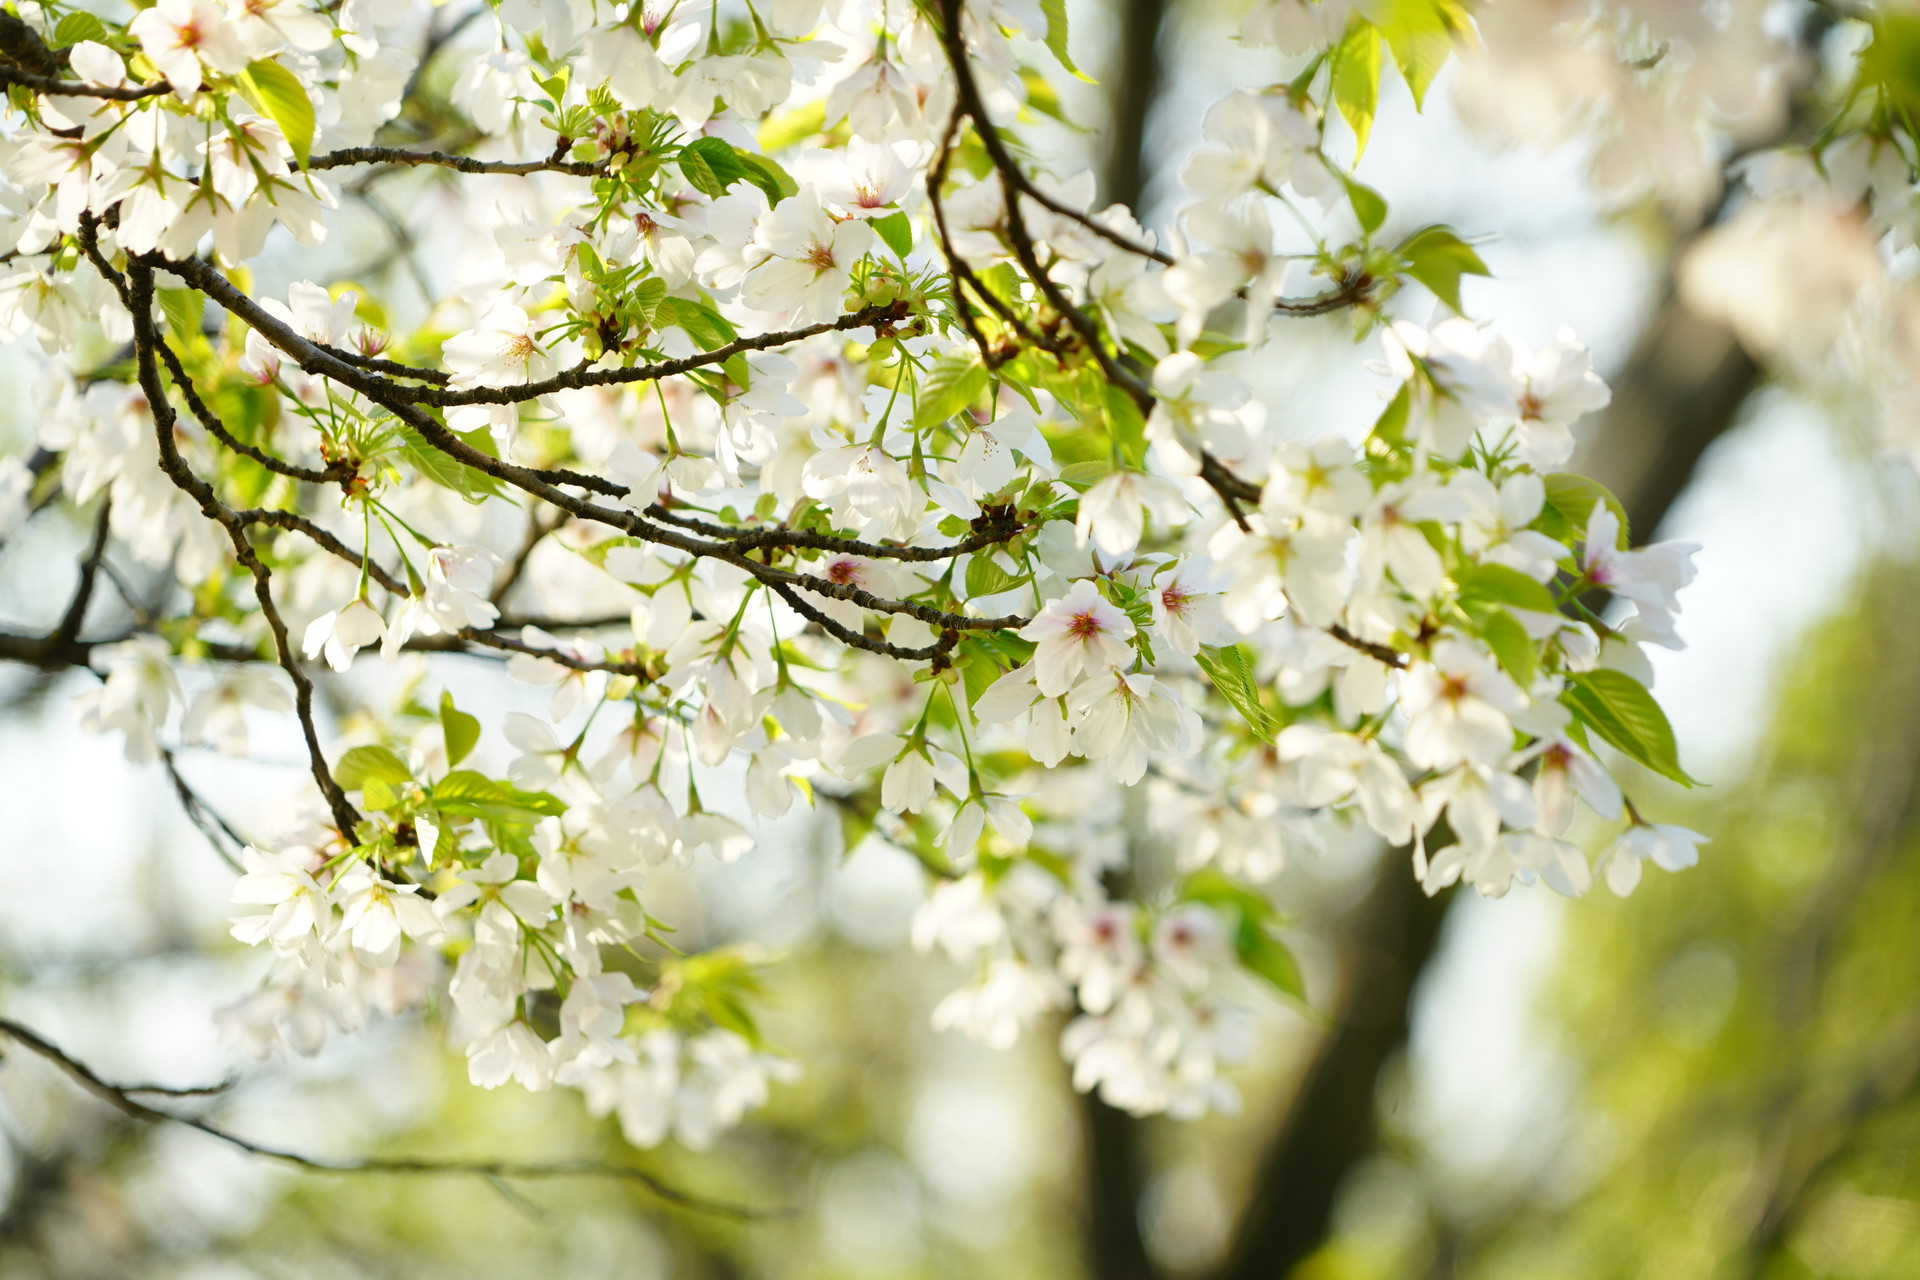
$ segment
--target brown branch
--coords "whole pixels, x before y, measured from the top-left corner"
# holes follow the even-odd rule
[[[313,1172],[330,1174],[379,1173],[414,1175],[465,1175],[491,1179],[531,1180],[564,1177],[605,1177],[637,1183],[664,1201],[689,1210],[748,1221],[782,1215],[781,1211],[760,1209],[710,1199],[686,1192],[643,1170],[624,1164],[584,1159],[542,1163],[493,1160],[446,1160],[422,1157],[331,1159],[316,1157],[244,1138],[201,1117],[164,1110],[141,1101],[133,1094],[156,1093],[171,1096],[200,1096],[225,1089],[226,1085],[185,1089],[161,1086],[121,1085],[109,1082],[88,1066],[22,1023],[0,1017],[0,1034],[56,1066],[82,1089],[134,1120],[187,1127],[248,1153]]]
[[[135,101],[172,93],[172,86],[165,82],[153,84],[112,86],[60,79],[54,76],[37,74],[0,62],[0,85],[25,87],[40,93],[56,96],[93,98],[116,101]]]
[[[343,461],[330,464],[324,469],[313,469],[286,462],[238,439],[227,428],[199,396],[179,357],[164,338],[159,344],[158,351],[174,383],[181,391],[191,413],[207,432],[231,450],[255,461],[270,471],[309,483],[320,484],[336,483],[353,475],[353,465]]]
[[[248,525],[218,499],[211,486],[191,471],[174,440],[176,419],[161,376],[155,348],[163,343],[153,324],[154,280],[152,267],[136,259],[129,262],[124,299],[133,321],[138,377],[154,417],[161,467],[174,484],[196,501],[204,515],[226,531],[236,558],[253,577],[255,595],[272,635],[280,664],[288,673],[296,689],[296,711],[306,741],[312,773],[343,838],[351,841],[360,816],[332,775],[321,745],[313,713],[313,684],[295,657],[285,623],[271,594],[271,575],[248,540]],[[95,266],[106,268],[91,227],[83,224],[78,239]]]
[[[502,387],[483,386],[461,390],[447,390],[392,387],[392,400],[447,407],[481,404],[519,404],[556,391],[656,381],[707,366],[722,364],[735,355],[785,346],[824,333],[857,329],[883,322],[905,320],[910,312],[905,301],[871,305],[831,320],[795,329],[739,338],[722,346],[684,357],[620,369],[601,369],[583,364],[540,381]]]
[[[583,177],[603,176],[607,171],[605,163],[564,161],[551,158],[524,162],[484,161],[468,156],[436,151],[420,151],[378,146],[363,146],[338,149],[312,157],[306,166],[310,171],[371,164],[405,167],[440,167],[468,174],[526,175],[541,172],[554,172]]]
[[[368,554],[357,552],[310,519],[285,509],[235,509],[234,516],[244,524],[269,526],[299,533],[311,540],[323,550],[358,568],[364,565],[369,575],[391,594],[403,598],[412,595],[409,585],[384,568]]]

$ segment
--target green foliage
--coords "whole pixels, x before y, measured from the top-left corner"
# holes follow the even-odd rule
[[[1377,109],[1381,63],[1379,30],[1362,18],[1354,16],[1341,43],[1331,53],[1331,100],[1356,135],[1355,163],[1364,152]]]
[[[1619,524],[1618,545],[1622,550],[1630,545],[1630,533],[1626,510],[1617,497],[1602,484],[1585,476],[1572,473],[1554,473],[1543,477],[1546,498],[1545,507],[1535,525],[1550,537],[1570,546],[1582,539],[1595,504],[1602,501],[1611,509]]]
[[[947,356],[937,360],[921,382],[913,417],[915,428],[924,430],[944,422],[965,410],[986,391],[988,373],[975,355],[970,354]]]
[[[477,718],[457,710],[450,693],[443,692],[439,704],[439,717],[442,727],[449,766],[458,765],[471,751],[480,737],[481,727]]]
[[[1266,980],[1279,991],[1304,1003],[1307,994],[1294,956],[1272,931],[1275,912],[1267,898],[1215,869],[1206,868],[1188,877],[1180,887],[1180,900],[1204,903],[1225,916],[1231,929],[1237,957],[1244,968]]]
[[[1427,288],[1457,313],[1462,311],[1459,282],[1463,274],[1486,276],[1490,273],[1474,249],[1449,228],[1442,226],[1428,226],[1409,235],[1394,251],[1404,263],[1403,271]]]
[[[316,118],[312,103],[299,79],[280,64],[271,60],[258,60],[251,64],[238,76],[242,89],[258,108],[278,125],[301,166],[306,166],[315,132]]]
[[[1685,786],[1696,785],[1680,765],[1673,731],[1663,710],[1641,683],[1623,672],[1601,669],[1572,675],[1562,701],[1606,741],[1642,765]]]
[[[1211,682],[1261,741],[1271,743],[1281,726],[1262,703],[1251,657],[1244,646],[1236,644],[1215,649],[1204,645],[1196,656],[1196,661]]]
[[[395,787],[411,780],[411,769],[391,749],[378,745],[362,745],[350,749],[342,755],[333,770],[335,779],[344,790],[360,789],[368,780],[376,780]]]

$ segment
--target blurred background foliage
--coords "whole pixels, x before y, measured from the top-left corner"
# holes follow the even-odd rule
[[[1819,77],[1786,66],[1780,100],[1716,142],[1719,166],[1677,199],[1658,182],[1626,199],[1588,185],[1588,161],[1617,122],[1603,118],[1495,159],[1446,103],[1468,66],[1447,70],[1421,117],[1401,99],[1384,104],[1368,173],[1409,228],[1431,220],[1507,233],[1485,250],[1500,280],[1470,286],[1471,309],[1573,318],[1593,339],[1616,395],[1581,464],[1621,494],[1639,539],[1703,530],[1703,589],[1722,582],[1685,620],[1705,663],[1737,674],[1679,718],[1684,744],[1718,743],[1708,790],[1684,796],[1650,778],[1633,793],[1649,814],[1711,835],[1698,869],[1649,879],[1630,900],[1423,900],[1401,856],[1358,847],[1288,868],[1275,889],[1307,972],[1312,1010],[1266,1009],[1242,1115],[1190,1124],[1134,1120],[1075,1094],[1044,1035],[1003,1054],[929,1029],[927,1012],[955,981],[949,965],[903,949],[919,871],[874,837],[844,863],[811,825],[705,887],[725,904],[688,928],[781,953],[763,1024],[769,1040],[807,1066],[754,1120],[704,1153],[669,1144],[637,1163],[699,1194],[775,1211],[747,1223],[669,1207],[642,1187],[599,1180],[294,1175],[185,1132],[148,1129],[80,1096],[41,1063],[15,1053],[0,1071],[0,1274],[9,1277],[945,1277],[1086,1277],[1090,1280],[1920,1276],[1920,589],[1906,464],[1879,462],[1846,399],[1820,395],[1685,302],[1677,278],[1686,250],[1740,204],[1731,162],[1748,149],[1807,136]],[[71,730],[64,688],[8,679],[0,755],[25,804],[0,877],[0,1008],[59,1026],[69,1045],[120,1078],[217,1076],[209,1010],[245,989],[251,970],[224,942],[226,881],[166,790]],[[218,1105],[224,1124],[304,1150],[349,1154],[633,1160],[612,1122],[590,1119],[572,1094],[478,1093],[430,1031],[403,1021],[332,1043],[318,1059],[259,1068]],[[1073,7],[1076,53],[1101,83],[1067,86],[1066,111],[1084,127],[1035,130],[1060,171],[1097,166],[1107,195],[1163,218],[1154,176],[1177,169],[1224,77],[1265,65],[1232,43],[1239,8],[1191,0],[1082,0]],[[1306,435],[1368,418],[1303,382],[1374,357],[1337,325],[1301,325],[1271,349],[1274,402]],[[402,273],[418,228],[397,183],[342,260]],[[120,876],[114,916],[47,943],[60,874]],[[1841,6],[1758,3],[1779,46],[1817,54]],[[1555,5],[1514,0],[1500,19],[1548,27]],[[118,851],[110,868],[62,852],[106,841]],[[38,787],[53,767],[85,784]]]

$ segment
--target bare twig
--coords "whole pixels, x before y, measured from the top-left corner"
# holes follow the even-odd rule
[[[0,1018],[0,1034],[55,1065],[80,1087],[134,1120],[172,1124],[192,1129],[251,1154],[320,1174],[381,1173],[412,1175],[464,1175],[490,1179],[532,1180],[565,1177],[604,1177],[637,1183],[664,1201],[689,1210],[737,1219],[752,1220],[780,1216],[780,1212],[714,1200],[688,1193],[643,1170],[625,1164],[585,1159],[541,1163],[497,1160],[468,1160],[407,1157],[332,1159],[317,1157],[244,1138],[197,1116],[174,1113],[148,1104],[131,1095],[149,1093],[186,1097],[218,1092],[228,1085],[183,1089],[161,1086],[113,1084],[32,1029],[12,1019]]]

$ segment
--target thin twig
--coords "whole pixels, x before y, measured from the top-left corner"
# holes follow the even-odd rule
[[[643,1170],[625,1164],[585,1159],[541,1163],[498,1160],[466,1160],[417,1157],[321,1158],[243,1138],[198,1116],[180,1114],[152,1106],[131,1095],[158,1092],[172,1096],[197,1096],[224,1088],[188,1089],[111,1083],[82,1061],[65,1052],[31,1028],[11,1019],[0,1018],[0,1032],[22,1047],[54,1064],[79,1086],[134,1120],[184,1126],[259,1157],[286,1163],[311,1172],[332,1174],[381,1173],[416,1175],[466,1175],[489,1179],[544,1179],[560,1177],[603,1177],[636,1182],[663,1200],[686,1209],[737,1219],[753,1220],[781,1216],[781,1212],[713,1200],[686,1192]]]

